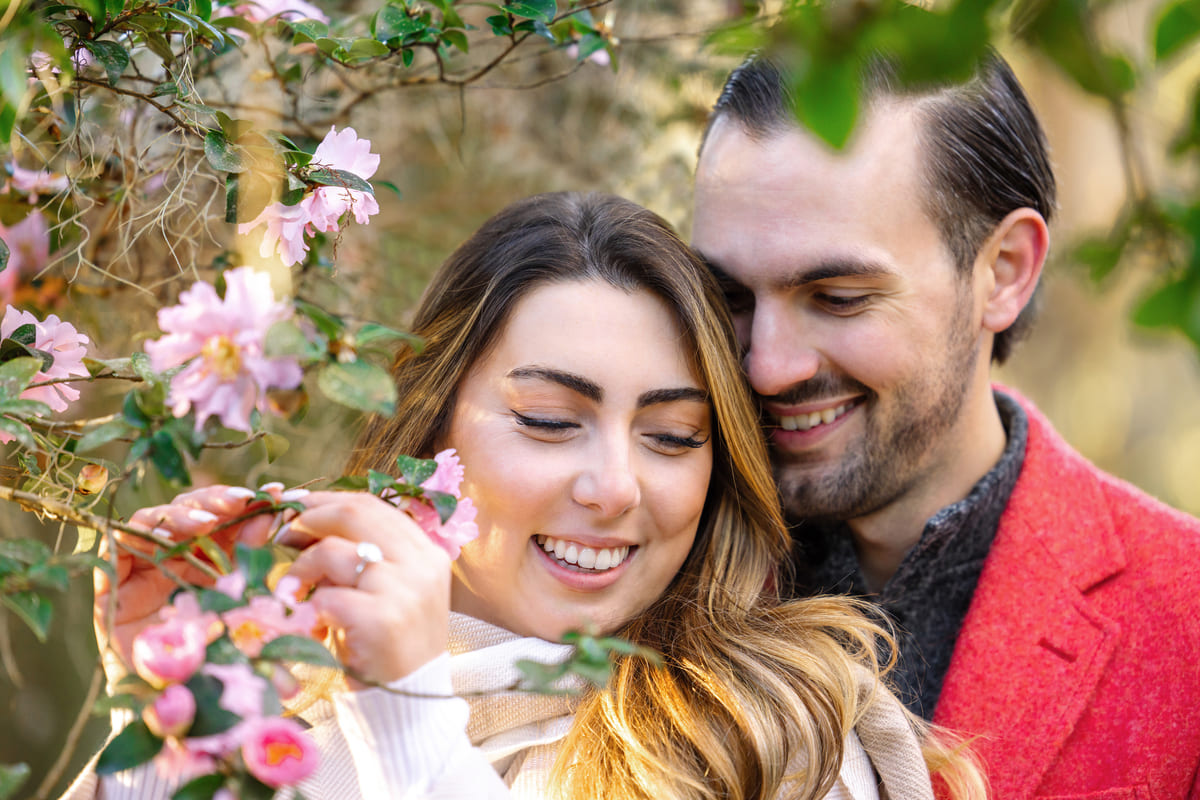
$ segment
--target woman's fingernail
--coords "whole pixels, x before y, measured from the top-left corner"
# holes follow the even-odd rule
[[[207,523],[216,521],[218,519],[217,515],[202,509],[189,509],[186,515],[190,520],[200,523]]]
[[[290,530],[290,523],[285,523],[279,527],[272,538],[273,541],[283,543]]]
[[[268,492],[274,490],[283,490],[284,484],[280,482],[269,482],[259,486],[259,491]]]
[[[299,500],[310,494],[309,490],[301,488],[296,488],[294,489],[286,490],[281,495],[281,500],[284,502]]]
[[[161,538],[170,539],[174,536],[170,530],[160,527],[156,527],[151,530],[151,533]]]
[[[257,494],[254,490],[244,487],[230,487],[225,490],[225,496],[231,499],[237,500],[240,499],[248,499],[252,498]]]

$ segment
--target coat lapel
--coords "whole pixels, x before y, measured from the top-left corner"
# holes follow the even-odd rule
[[[1125,567],[1124,552],[1114,532],[1104,496],[1089,466],[1062,441],[1031,404],[1021,401],[1029,417],[1029,436],[1024,464],[991,550],[959,638],[935,714],[935,722],[967,736],[983,760],[997,798],[1030,798],[1059,754],[1092,697],[1119,638],[1119,626],[1096,611],[1087,600],[1088,590]]]

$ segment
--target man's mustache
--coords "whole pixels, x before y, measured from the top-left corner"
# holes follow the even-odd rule
[[[782,392],[770,396],[758,395],[760,402],[782,405],[797,405],[851,394],[874,395],[873,391],[860,382],[850,377],[823,373],[819,373],[811,379],[795,384]]]

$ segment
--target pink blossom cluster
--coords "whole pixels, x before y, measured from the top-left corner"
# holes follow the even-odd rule
[[[66,176],[45,170],[33,170],[25,169],[12,162],[5,167],[10,175],[5,187],[6,192],[16,192],[27,195],[28,202],[32,204],[37,202],[40,195],[48,194],[53,195],[65,191],[69,185],[69,181]]]
[[[72,377],[85,377],[89,374],[83,363],[89,338],[78,331],[71,323],[62,321],[54,314],[49,314],[43,322],[31,313],[9,305],[0,321],[0,339],[9,337],[21,326],[31,323],[34,327],[34,348],[53,355],[53,363],[35,374],[32,384]],[[62,412],[81,395],[79,390],[66,383],[55,383],[50,385],[34,386],[23,391],[20,398],[43,402],[55,412]],[[12,441],[12,435],[0,433],[0,442]]]
[[[183,591],[163,612],[164,621],[143,630],[133,641],[132,660],[136,673],[159,691],[154,701],[142,710],[142,720],[150,731],[164,740],[164,747],[155,758],[155,766],[164,777],[181,782],[222,769],[221,764],[242,767],[261,782],[274,788],[296,784],[314,771],[318,757],[316,746],[296,721],[264,713],[269,690],[285,699],[294,695],[298,682],[282,665],[276,664],[270,681],[258,674],[248,661],[226,664],[206,663],[207,646],[225,634],[248,660],[258,657],[264,644],[282,635],[311,636],[318,619],[310,604],[294,599],[300,583],[294,578],[282,578],[272,595],[255,595],[245,600],[246,577],[238,572],[218,580],[217,590],[245,603],[222,613],[202,610],[195,596]],[[222,685],[217,706],[237,716],[239,721],[224,731],[204,736],[188,737],[197,712],[196,697],[187,684],[197,674],[214,678]]]
[[[9,260],[6,268],[0,274],[0,302],[10,302],[15,295],[22,278],[35,275],[50,262],[50,234],[46,219],[41,210],[33,209],[24,219],[10,226],[0,225],[0,238],[9,248]]]
[[[277,251],[285,265],[290,266],[303,260],[309,248],[305,237],[318,232],[337,232],[343,216],[351,212],[358,224],[368,224],[370,216],[380,212],[375,196],[367,192],[340,186],[318,186],[294,205],[271,203],[252,221],[238,225],[239,233],[246,234],[261,225],[267,226],[259,252],[265,259]],[[358,138],[356,131],[348,127],[339,132],[333,127],[315,150],[310,165],[349,172],[365,180],[373,176],[379,166],[380,156],[370,152],[371,141]]]
[[[223,299],[210,284],[198,282],[180,294],[180,304],[158,311],[158,324],[167,335],[144,344],[154,369],[161,371],[186,364],[171,380],[168,401],[174,415],[180,418],[195,408],[197,431],[213,415],[227,428],[250,432],[250,411],[267,408],[266,393],[271,388],[292,389],[299,385],[304,375],[296,357],[267,357],[264,352],[265,337],[270,326],[293,315],[291,304],[275,301],[268,274],[244,267],[225,272],[226,291]]]
[[[436,510],[428,503],[400,496],[390,498],[392,502],[405,510],[431,538],[444,549],[453,560],[459,556],[462,546],[478,537],[478,528],[475,521],[477,510],[472,500],[461,496],[460,488],[465,472],[455,451],[452,447],[435,454],[436,469],[433,475],[421,484],[423,489],[447,493],[458,499],[455,511],[446,522],[442,523]]]

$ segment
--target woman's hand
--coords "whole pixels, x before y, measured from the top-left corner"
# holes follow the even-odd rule
[[[153,559],[156,545],[134,535],[117,531],[113,537],[120,546],[116,548],[116,615],[109,620],[109,596],[115,586],[107,573],[96,570],[94,614],[98,640],[103,648],[107,640],[114,646],[128,663],[133,638],[146,626],[158,621],[158,614],[178,585],[163,569],[192,584],[205,585],[212,582],[201,570],[178,557],[156,564]],[[248,502],[255,492],[241,487],[211,486],[178,495],[168,504],[143,508],[134,513],[129,523],[174,542],[209,536],[226,554],[231,554],[236,543],[240,542],[256,548],[265,544],[271,534],[273,515],[257,515],[235,525],[227,525],[230,521],[267,504]],[[279,501],[282,496],[282,485],[270,484],[262,488]],[[99,556],[110,560],[110,545],[107,537],[101,543]]]
[[[290,521],[280,542],[304,548],[290,570],[306,586],[316,587],[311,600],[322,621],[332,629],[337,654],[352,674],[366,683],[386,684],[409,674],[443,652],[447,645],[451,577],[450,560],[445,551],[433,542],[408,515],[372,494],[356,492],[314,492],[303,499],[306,510]],[[382,561],[371,563],[360,560],[359,543],[375,544],[382,554]]]

